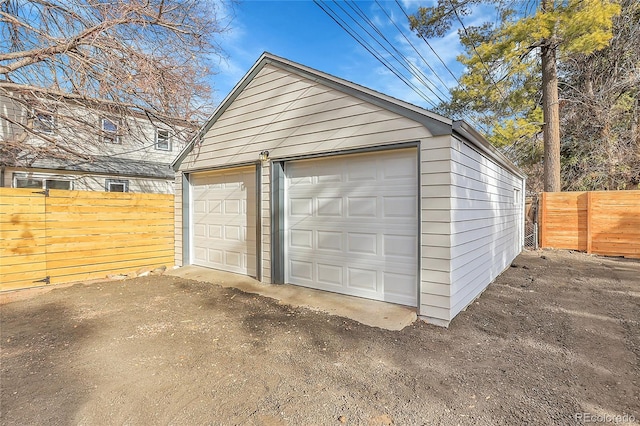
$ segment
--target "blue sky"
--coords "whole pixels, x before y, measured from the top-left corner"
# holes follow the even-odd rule
[[[265,51],[354,82],[395,97],[430,109],[439,100],[414,77],[413,83],[420,86],[431,102],[427,101],[404,83],[369,53],[311,0],[281,1],[244,0],[235,6],[235,16],[230,25],[231,29],[220,41],[229,58],[219,64],[219,72],[213,79],[216,103],[222,101],[260,56]],[[344,16],[345,9],[356,17],[353,7],[357,7],[397,49],[422,71],[431,84],[439,85],[439,90],[433,87],[440,98],[448,91],[424,63],[425,59],[449,88],[455,85],[455,80],[424,42],[409,31],[407,20],[398,4],[394,0],[360,1],[350,5],[343,1],[337,3],[327,0],[325,4]],[[455,58],[461,52],[457,33],[454,28],[451,33],[442,39],[430,40],[431,45],[457,77],[463,71]],[[403,0],[399,2],[408,14],[415,12],[418,6],[431,4],[431,0],[417,1]],[[473,15],[465,24],[479,24],[486,17]],[[350,26],[364,34],[357,24],[350,20]],[[371,42],[386,57],[391,56],[377,45]],[[366,21],[358,16],[360,23],[366,26]],[[404,36],[395,26],[404,31]]]

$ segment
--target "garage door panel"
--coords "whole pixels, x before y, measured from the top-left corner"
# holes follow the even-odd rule
[[[234,216],[240,213],[241,211],[240,204],[240,200],[235,200],[231,199],[233,200],[224,200],[224,214]]]
[[[383,255],[386,257],[404,257],[410,259],[415,259],[417,256],[417,236],[386,234],[382,237],[383,243]]]
[[[223,226],[219,225],[209,225],[208,228],[208,232],[207,236],[210,238],[218,238],[216,239],[222,238],[223,234]]]
[[[207,257],[207,249],[199,247],[195,247],[194,252],[194,261],[198,262],[199,261],[206,261]]]
[[[243,168],[197,174],[192,176],[193,210],[193,240],[194,264],[243,274],[256,275],[256,188],[255,167]]]
[[[241,239],[241,227],[236,225],[225,225],[224,228],[225,232],[224,233],[224,239],[228,241],[240,241]]]
[[[342,217],[342,198],[334,197],[317,197],[316,200],[316,211],[318,217]]]
[[[206,211],[210,213],[218,214],[222,214],[222,200],[214,199],[212,200],[207,200],[206,203],[207,206]]]
[[[377,282],[377,271],[370,269],[364,269],[352,267],[347,267],[347,276],[348,278],[346,283],[347,287],[362,290],[377,292],[378,287]]]
[[[389,158],[382,162],[382,166],[381,170],[383,174],[383,178],[386,180],[403,179],[407,178],[412,180],[417,174],[417,162],[415,158],[411,159],[404,157],[402,158]]]
[[[196,224],[198,223],[194,224],[193,229],[194,236],[199,237],[207,237],[207,226],[203,224]]]
[[[357,182],[366,181],[377,182],[377,170],[374,168],[368,167],[353,167],[348,169],[346,173],[347,182]],[[357,165],[358,161],[352,165]]]
[[[417,167],[416,150],[400,150],[381,153],[297,161],[286,164],[286,252],[285,273],[287,282],[319,289],[416,306],[417,301],[418,213]]]
[[[347,205],[348,207],[347,214],[350,217],[361,218],[368,218],[377,217],[379,213],[378,210],[378,197],[372,196],[352,196],[347,198]]]
[[[388,196],[383,198],[383,216],[386,218],[407,218],[412,219],[417,217],[417,201],[415,196]]]
[[[415,283],[415,275],[389,272],[383,272],[383,283],[388,284],[387,293],[399,297],[412,298],[414,297]]]
[[[290,259],[289,262],[289,269],[290,277],[296,280],[300,280],[312,282],[313,278],[313,262],[306,260],[300,260]]]
[[[290,242],[290,247],[298,249],[313,249],[313,231],[304,229],[293,229],[289,234]]]
[[[314,250],[308,250],[289,256],[289,262],[293,261],[298,262],[310,262],[315,265],[321,263],[328,265],[341,266],[351,266],[362,269],[372,268],[372,262],[382,270],[390,272],[415,275],[415,270],[408,268],[415,265],[415,261],[404,258],[388,258],[378,257],[362,254],[357,257],[352,255],[346,263],[344,254],[332,253],[326,252],[320,253]]]
[[[365,255],[378,255],[378,245],[377,241],[378,237],[378,233],[361,233],[349,232],[347,235],[347,253],[356,256],[364,254]]]
[[[222,266],[224,264],[223,262],[224,252],[223,250],[215,249],[208,249],[207,254],[208,252],[208,257],[205,258],[204,261],[217,264]]]
[[[317,249],[341,253],[343,250],[343,233],[331,230],[317,230],[315,234],[316,234],[316,245]]]
[[[329,264],[317,262],[316,267],[316,273],[317,281],[327,285],[341,287],[343,282],[343,266],[341,265]]]
[[[227,250],[225,253],[225,263],[230,266],[239,268],[242,266],[241,259],[243,259],[243,254],[239,252],[231,250]]]
[[[207,211],[206,202],[207,201],[199,200],[195,200],[193,206],[194,212],[200,213],[204,213]]]
[[[289,198],[289,208],[288,210],[290,215],[295,217],[296,216],[308,217],[312,215],[313,209],[313,200],[310,198]]]

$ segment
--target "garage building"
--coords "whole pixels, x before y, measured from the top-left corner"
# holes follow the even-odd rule
[[[252,276],[265,283],[285,283],[416,307],[418,314],[430,322],[445,326],[489,285],[511,262],[523,248],[524,174],[464,121],[453,121],[421,108],[266,52],[229,94],[191,143],[184,149],[173,164],[176,174],[176,265],[193,264]]]

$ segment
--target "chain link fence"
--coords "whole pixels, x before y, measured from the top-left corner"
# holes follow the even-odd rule
[[[526,249],[530,249],[537,250],[539,247],[538,240],[538,196],[536,193],[527,195],[526,199],[524,233],[524,245]]]
[[[538,224],[534,222],[526,221],[525,223],[524,244],[525,248],[537,250],[538,248]]]

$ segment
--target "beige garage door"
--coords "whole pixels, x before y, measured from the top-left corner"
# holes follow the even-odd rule
[[[191,179],[192,189],[192,230],[193,264],[252,276],[256,276],[256,180],[255,167],[245,167],[213,172],[194,174]]]

